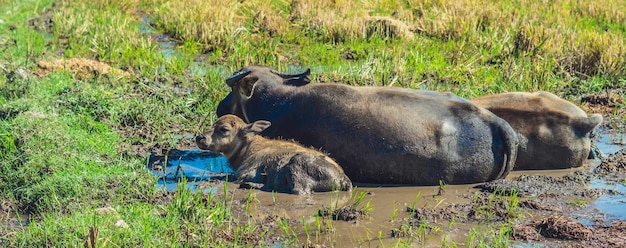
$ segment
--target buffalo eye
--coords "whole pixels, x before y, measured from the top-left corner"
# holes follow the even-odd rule
[[[225,134],[230,131],[229,130],[227,127],[223,126],[219,128],[218,131],[220,134]]]

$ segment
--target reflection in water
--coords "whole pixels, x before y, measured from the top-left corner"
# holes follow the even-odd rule
[[[626,138],[623,133],[612,132],[603,128],[597,130],[596,136],[594,140],[594,143],[598,148],[602,154],[602,156],[607,156],[615,153],[622,149],[626,148]]]
[[[608,194],[604,194],[593,203],[593,206],[604,214],[610,219],[618,218],[619,219],[626,220],[626,185],[622,183],[609,184],[604,180],[597,179],[592,181],[590,187],[592,189],[604,189],[608,190]]]
[[[234,173],[224,156],[206,151],[195,149],[182,151],[178,150],[174,150],[169,153],[167,157],[151,155],[149,161],[149,169],[159,178],[157,188],[164,188],[169,191],[173,191],[177,189],[179,180],[184,178],[187,182],[187,188],[195,190],[200,183],[216,179],[222,179],[228,174]],[[208,189],[209,192],[214,192],[216,189]]]

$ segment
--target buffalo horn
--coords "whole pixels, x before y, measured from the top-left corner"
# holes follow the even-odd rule
[[[250,74],[253,71],[247,70],[240,70],[225,80],[227,85],[230,87],[231,87],[235,84],[234,83],[238,81],[244,77]]]

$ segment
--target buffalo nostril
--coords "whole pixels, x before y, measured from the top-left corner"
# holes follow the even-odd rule
[[[199,135],[197,135],[196,138],[196,142],[201,142],[199,141],[205,140],[205,136],[201,134]]]

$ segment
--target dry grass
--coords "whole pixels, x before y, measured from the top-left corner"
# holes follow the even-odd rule
[[[363,37],[363,26],[366,20],[369,16],[367,10],[363,7],[359,1],[345,1],[325,0],[319,1],[293,0],[290,5],[292,13],[290,19],[303,30],[306,34],[315,36],[324,41],[343,42]]]
[[[489,28],[492,28],[491,24],[499,22],[502,17],[500,12],[494,11],[494,7],[489,5],[478,6],[472,1],[442,1],[438,3],[434,3],[429,1],[417,2],[412,6],[413,14],[409,14],[408,19],[413,21],[416,31],[424,35],[444,40],[465,38],[468,39]]]
[[[153,7],[148,12],[155,17],[159,26],[183,40],[193,39],[207,45],[211,49],[234,49],[232,44],[259,36],[282,37],[286,40],[292,40],[296,37],[311,37],[324,42],[339,43],[374,37],[410,40],[416,37],[445,41],[459,40],[479,48],[502,47],[503,56],[526,57],[551,57],[556,63],[557,73],[576,76],[593,76],[599,74],[624,75],[626,50],[623,35],[626,16],[622,10],[626,8],[626,2],[609,0],[589,1],[556,0],[546,1],[529,1],[417,0],[330,0],[317,1],[297,0],[248,1],[151,0],[148,5]]]
[[[53,23],[54,33],[63,35],[57,39],[61,40],[65,40],[68,47],[63,47],[66,56],[72,57],[77,53],[87,53],[82,57],[94,57],[101,61],[108,62],[113,61],[133,65],[132,56],[128,55],[130,49],[136,50],[137,47],[144,47],[148,46],[147,42],[145,37],[138,36],[129,32],[135,24],[127,18],[129,14],[137,11],[139,4],[139,0],[124,0],[120,1],[106,0],[95,1],[97,9],[84,3],[74,1],[64,0],[59,2],[59,7],[53,9]],[[116,8],[111,6],[119,6],[121,12]],[[81,47],[71,45],[74,44],[81,44]],[[79,51],[79,49],[85,50],[87,51]],[[137,20],[140,18],[136,16]]]
[[[155,0],[150,2],[152,8],[147,11],[153,15],[161,28],[169,31],[177,37],[184,40],[191,39],[207,44],[211,47],[228,46],[228,42],[234,41],[234,37],[243,33],[264,33],[270,36],[281,35],[294,32],[295,36],[308,34],[316,36],[325,41],[341,42],[362,37],[363,33],[363,24],[368,16],[365,10],[359,7],[359,3],[355,1],[303,1],[299,0],[287,1],[263,1],[257,0],[240,2],[236,1],[221,1],[179,0],[169,1]]]
[[[81,58],[73,58],[71,59],[59,59],[48,61],[39,61],[37,64],[39,70],[35,70],[38,76],[46,76],[55,71],[68,71],[78,79],[82,79],[93,78],[99,76],[127,77],[127,78],[131,77],[130,73],[110,66],[108,64],[93,60]]]
[[[238,1],[204,0],[175,0],[171,1],[157,0],[148,1],[151,8],[146,10],[155,20],[158,27],[183,40],[194,40],[212,46],[224,46],[242,32],[242,28],[245,28],[244,23],[245,19],[242,15],[244,5]]]
[[[365,37],[368,38],[374,37],[378,37],[382,39],[392,39],[396,38],[405,39],[410,39],[414,36],[412,32],[406,24],[398,20],[394,19],[390,17],[380,16],[374,16],[376,17],[371,17],[365,20]]]
[[[584,78],[597,75],[618,76],[626,75],[625,67],[626,65],[626,45],[623,37],[618,37],[612,34],[591,32],[583,32],[573,36],[569,39],[563,37],[564,49],[556,54],[558,61],[559,68],[563,71],[570,74]]]

